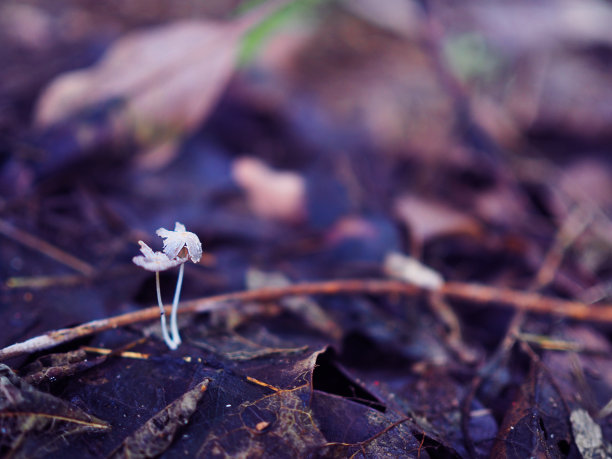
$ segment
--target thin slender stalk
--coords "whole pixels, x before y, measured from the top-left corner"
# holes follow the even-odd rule
[[[157,295],[158,305],[160,309],[160,314],[162,334],[164,340],[170,349],[175,350],[178,346],[170,336],[168,332],[166,321],[165,311],[161,296],[160,286],[159,271],[155,271],[156,283],[156,289]]]
[[[184,270],[184,263],[180,265],[178,277],[173,300],[171,315],[171,330],[173,343],[178,347],[182,343],[180,336],[178,328],[177,320],[177,316],[178,306],[182,285]]]

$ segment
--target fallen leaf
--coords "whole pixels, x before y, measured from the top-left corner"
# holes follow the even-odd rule
[[[541,367],[535,365],[528,379],[523,385],[515,401],[507,412],[493,448],[491,457],[521,458],[530,457],[571,457],[572,437],[569,415],[566,405],[563,401],[555,385]]]
[[[248,157],[237,159],[233,164],[232,173],[235,180],[246,192],[249,206],[254,213],[263,218],[277,219],[282,221],[295,222],[303,220],[305,214],[306,188],[305,180],[298,174],[286,171],[276,171],[259,159]]]
[[[612,444],[604,440],[601,427],[594,421],[586,410],[582,409],[573,410],[570,416],[570,420],[577,447],[582,455],[586,459],[596,459],[612,456]]]
[[[419,449],[419,441],[414,424],[410,418],[400,418],[397,413],[387,415],[349,399],[315,390],[313,394],[312,410],[328,443],[321,446],[315,457],[427,457],[427,447]]]
[[[87,359],[87,353],[83,350],[77,350],[62,354],[51,354],[41,357],[21,370],[24,380],[29,383],[34,385],[38,385],[46,381],[52,382],[78,373],[84,371],[105,361],[107,357],[103,356]]]
[[[447,366],[423,365],[419,372],[406,380],[405,384],[400,387],[379,383],[377,395],[381,396],[389,405],[393,403],[402,408],[405,413],[413,416],[414,420],[422,434],[449,449],[456,450],[458,457],[469,457],[465,442],[466,438],[462,426],[462,415],[461,402],[469,389],[457,381],[457,377],[452,375]],[[472,403],[467,428],[476,453],[474,457],[489,457],[494,440],[498,431],[498,426],[491,411],[485,408],[478,399],[474,399]]]
[[[309,406],[304,400],[310,397],[311,390],[307,385],[291,390],[283,390],[253,401],[246,401],[240,405],[239,412],[225,417],[212,431],[198,451],[197,457],[215,457],[223,453],[228,457],[305,457],[325,443],[325,439],[319,430]],[[270,425],[262,432],[257,426],[262,418]]]
[[[0,363],[0,433],[0,451],[5,447],[10,448],[13,457],[45,457],[62,445],[67,436],[88,432],[105,431],[111,429],[107,423],[52,395],[39,391],[22,380],[6,365]]]
[[[151,418],[133,434],[124,440],[119,449],[113,453],[110,457],[118,458],[122,457],[139,458],[155,457],[163,453],[172,442],[178,429],[186,424],[191,416],[195,412],[198,403],[208,387],[209,379],[206,378]]]
[[[443,236],[462,234],[475,237],[481,234],[482,230],[478,221],[470,216],[443,204],[419,197],[405,195],[397,199],[395,203],[395,214],[409,227],[414,247],[418,247],[432,239]]]
[[[227,23],[204,20],[185,20],[129,34],[117,41],[97,64],[87,69],[70,72],[55,78],[43,92],[38,101],[35,113],[35,125],[40,129],[72,123],[75,127],[77,141],[82,148],[90,148],[103,141],[110,130],[110,137],[114,140],[135,142],[138,147],[150,148],[159,145],[171,148],[174,141],[200,124],[213,107],[224,88],[233,71],[242,38],[245,32],[268,12],[271,6],[266,4],[241,18]],[[94,113],[102,114],[102,126],[93,126],[83,122]]]
[[[132,130],[168,126],[190,128],[200,121],[215,100],[232,70],[237,40],[241,34],[234,25],[200,21],[184,21],[142,32],[133,33],[119,40],[98,64],[91,68],[62,75],[52,82],[40,97],[36,111],[36,125],[43,127],[66,120],[84,110],[111,100],[120,100],[124,106],[122,115]]]

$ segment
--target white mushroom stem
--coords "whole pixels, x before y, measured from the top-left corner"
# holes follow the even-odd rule
[[[163,339],[171,350],[177,349],[179,343],[175,343],[175,341],[169,335],[166,322],[165,311],[161,296],[160,286],[159,271],[155,271],[156,279],[156,287],[158,304],[160,309],[161,326]],[[174,306],[171,314],[174,316],[175,315]],[[183,266],[181,264],[181,269]]]
[[[172,341],[177,348],[182,342],[179,334],[177,320],[177,314],[178,306],[182,285],[184,269],[184,263],[180,265],[178,277],[175,292],[172,306],[171,317],[171,325]]]

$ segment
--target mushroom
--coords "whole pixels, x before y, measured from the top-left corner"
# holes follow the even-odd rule
[[[170,259],[167,255],[162,252],[154,252],[144,241],[139,241],[140,249],[142,255],[133,257],[133,262],[137,265],[149,271],[155,272],[156,280],[156,288],[158,304],[160,309],[160,313],[162,334],[164,340],[170,349],[175,350],[180,342],[176,343],[174,339],[169,336],[166,323],[164,306],[161,298],[159,272],[166,270],[179,265],[183,266],[185,260],[178,258]],[[175,293],[175,300],[177,295]]]
[[[176,222],[174,231],[167,230],[164,228],[159,228],[155,233],[163,238],[164,252],[168,258],[172,260],[177,259],[181,261],[173,302],[171,314],[171,327],[172,339],[176,346],[180,345],[182,341],[178,330],[177,317],[178,304],[181,290],[184,270],[184,265],[188,256],[193,263],[198,263],[202,255],[202,245],[196,233],[188,232],[183,224]]]

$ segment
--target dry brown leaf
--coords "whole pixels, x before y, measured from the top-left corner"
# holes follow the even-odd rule
[[[127,138],[147,148],[160,144],[167,144],[200,124],[216,102],[232,73],[243,34],[271,9],[269,4],[240,19],[227,23],[199,20],[186,20],[129,34],[117,41],[97,64],[89,68],[64,74],[53,80],[39,98],[35,113],[35,125],[42,128],[77,118],[90,109],[112,106],[116,108],[110,123],[114,138]]]
[[[11,457],[46,457],[58,448],[69,435],[77,435],[89,432],[102,432],[112,428],[109,424],[91,415],[79,408],[53,395],[38,390],[17,376],[8,366],[0,364],[0,433],[0,451],[10,447]]]
[[[47,126],[64,120],[87,108],[115,99],[122,100],[125,104],[123,116],[132,129],[159,126],[183,126],[187,129],[200,121],[203,115],[216,99],[232,69],[240,30],[233,25],[199,21],[186,21],[128,35],[118,41],[98,64],[88,69],[68,73],[59,77],[50,84],[39,100],[36,112],[36,125]]]
[[[210,379],[205,379],[156,414],[130,436],[124,440],[118,449],[110,456],[114,458],[124,457],[137,458],[155,457],[166,451],[172,442],[178,429],[185,426],[195,411],[200,400],[208,387]]]
[[[298,222],[304,218],[306,205],[306,186],[304,178],[294,172],[280,171],[275,171],[262,161],[255,158],[246,157],[236,160],[233,165],[232,173],[235,180],[246,192],[249,205],[252,211],[260,217],[280,220],[290,222]]]
[[[397,199],[395,203],[395,214],[409,227],[414,244],[418,247],[429,240],[437,237],[456,234],[463,234],[477,237],[483,231],[478,221],[470,216],[442,204],[418,197],[405,195]]]

